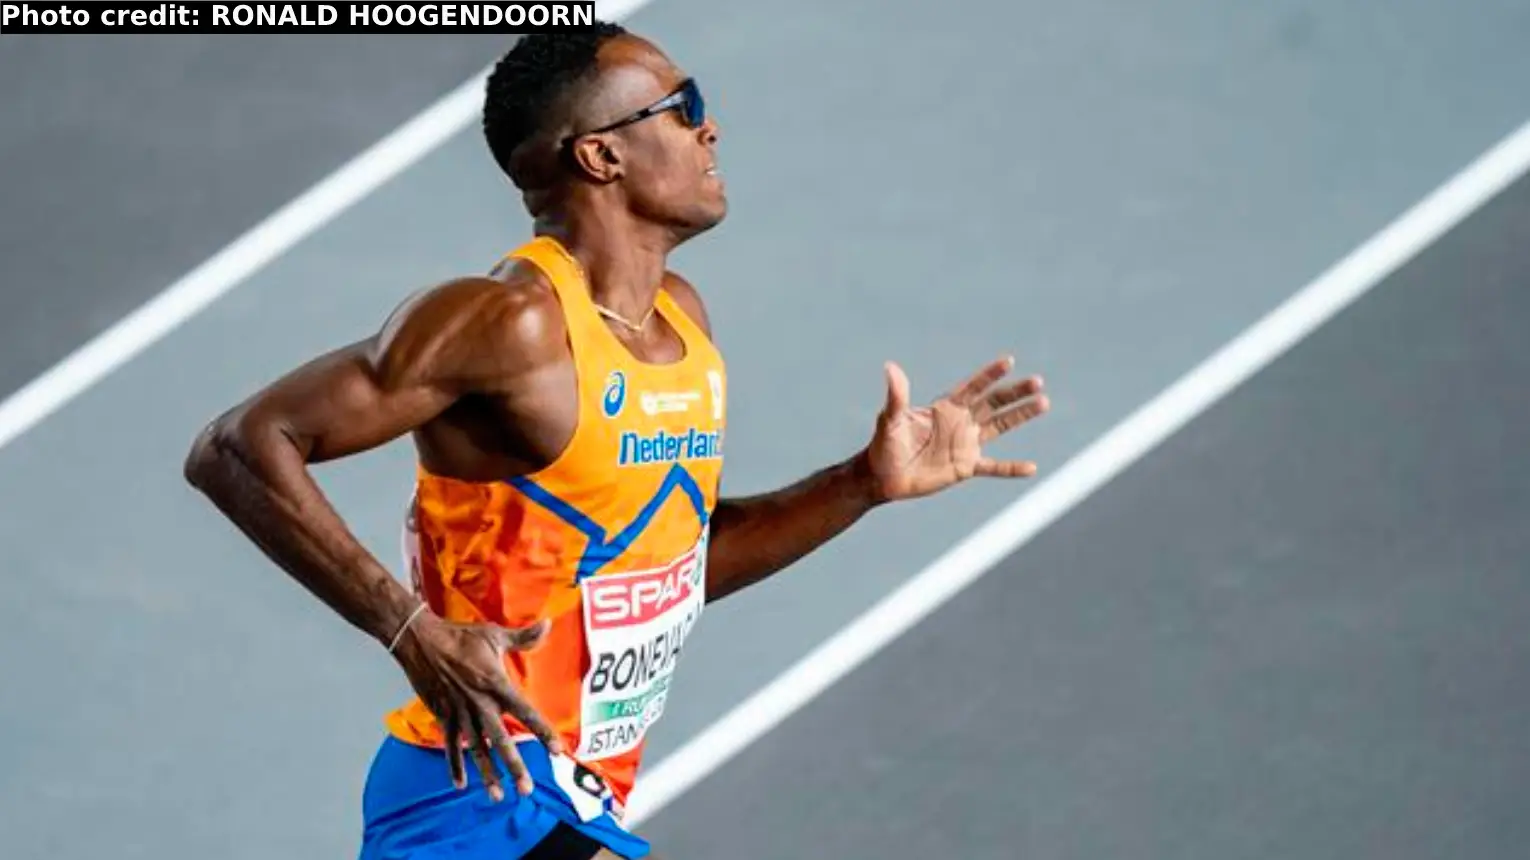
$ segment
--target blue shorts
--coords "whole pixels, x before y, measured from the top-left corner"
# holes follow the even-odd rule
[[[495,756],[506,797],[496,804],[489,796],[470,756],[465,756],[467,787],[459,790],[452,785],[445,755],[441,750],[420,748],[388,736],[381,745],[368,772],[363,798],[364,829],[360,860],[432,860],[451,857],[460,860],[514,860],[522,857],[561,823],[576,829],[619,856],[635,860],[651,853],[649,843],[624,829],[610,811],[611,800],[605,800],[606,812],[590,821],[582,821],[567,793],[555,783],[547,749],[535,739],[518,743],[517,749],[537,785],[530,796],[519,795],[503,763]]]

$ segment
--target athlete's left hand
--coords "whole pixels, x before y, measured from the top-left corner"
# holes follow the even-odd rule
[[[1038,465],[1028,460],[1000,460],[985,455],[982,445],[1047,412],[1049,405],[1040,376],[1032,376],[1007,385],[997,385],[1013,369],[1013,359],[1008,357],[994,361],[926,407],[910,408],[909,379],[895,362],[886,363],[887,397],[872,440],[866,452],[874,497],[879,501],[894,501],[926,496],[972,477],[1024,478],[1036,475]]]

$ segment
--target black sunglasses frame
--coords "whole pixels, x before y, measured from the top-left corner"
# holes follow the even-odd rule
[[[562,147],[567,150],[578,137],[613,131],[671,110],[679,110],[684,121],[691,128],[698,128],[707,120],[704,99],[694,78],[686,78],[675,90],[654,103],[610,124],[571,135],[564,139]]]

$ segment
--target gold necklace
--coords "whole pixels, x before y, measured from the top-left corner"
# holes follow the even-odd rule
[[[650,307],[639,323],[634,323],[597,302],[592,302],[598,313],[607,318],[617,322],[633,332],[641,332],[654,313],[655,305]]]
[[[639,323],[634,323],[591,298],[591,303],[600,315],[616,322],[635,333],[641,333],[656,309],[656,305],[651,305]],[[559,242],[558,247],[563,256],[571,263],[585,284],[587,289],[593,290],[593,285],[582,264]]]

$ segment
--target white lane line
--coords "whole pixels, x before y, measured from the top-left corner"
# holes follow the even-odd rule
[[[477,119],[481,106],[483,81],[491,67],[487,67],[278,210],[171,285],[0,403],[0,448],[6,446],[312,234],[414,164]],[[605,20],[622,19],[646,5],[651,0],[597,0],[597,16]]]
[[[1288,350],[1530,169],[1530,123],[1525,124],[1434,192],[1076,455],[1048,478],[769,683],[641,776],[630,800],[628,821],[635,825],[646,820],[977,579],[1233,389]]]

